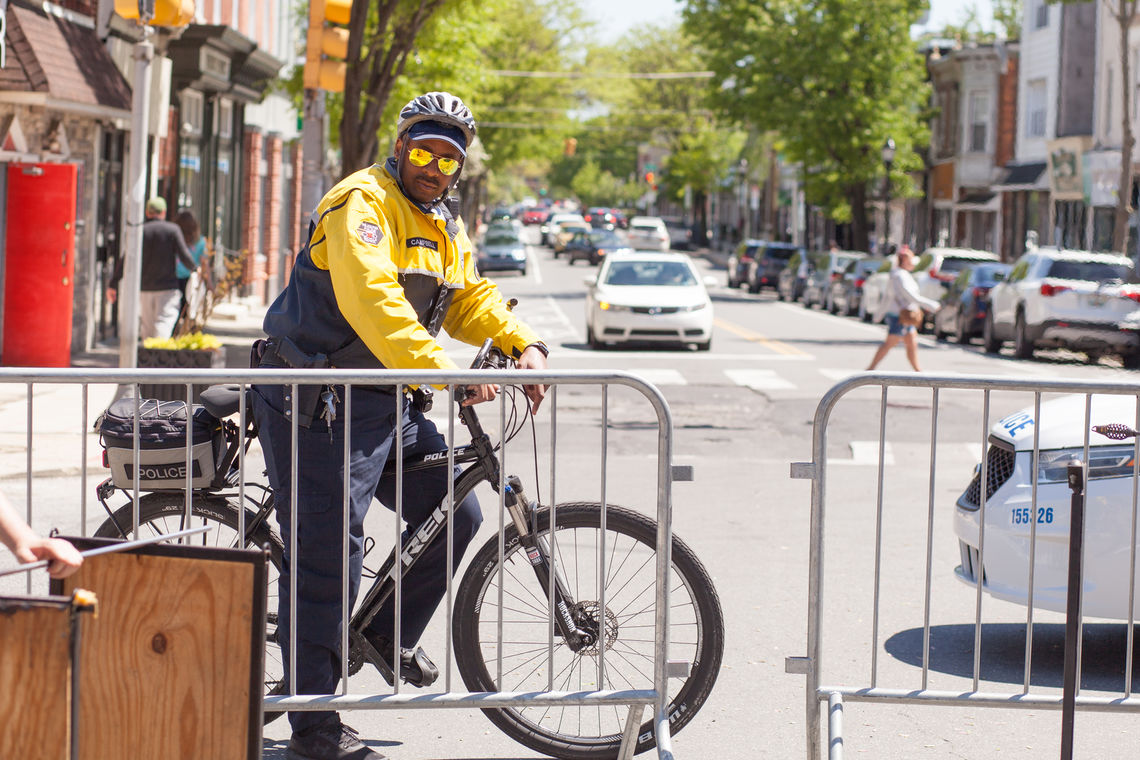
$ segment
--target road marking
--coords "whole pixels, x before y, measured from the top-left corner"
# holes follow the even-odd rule
[[[756,342],[777,353],[787,355],[807,355],[804,351],[781,341],[770,339],[761,334],[719,318],[714,318],[714,325],[749,341]]]
[[[796,385],[778,376],[774,370],[762,369],[724,369],[725,375],[735,383],[756,390],[771,390],[794,389]]]
[[[666,360],[671,363],[678,360],[721,361],[741,362],[752,361],[809,361],[815,359],[811,354],[795,355],[769,354],[726,354],[685,351],[638,351],[626,354],[640,358],[653,358]],[[619,353],[611,350],[595,350],[576,346],[564,345],[559,347],[557,356],[559,360],[568,359],[593,359],[599,357],[608,357],[612,359]]]
[[[851,459],[827,459],[828,464],[841,465],[853,465],[862,466],[873,465],[877,466],[879,461],[879,441],[850,441],[849,446],[853,455]],[[883,459],[884,466],[891,466],[895,464],[891,442],[884,442]]]
[[[863,370],[843,368],[820,368],[818,372],[834,382],[839,382],[855,375],[860,374]]]
[[[536,284],[540,285],[543,283],[543,279],[539,262],[539,258],[535,253],[532,247],[528,246],[527,250],[528,270],[528,274],[532,275]]]
[[[630,373],[642,379],[651,384],[659,386],[666,385],[686,385],[687,382],[682,374],[678,370],[666,368],[638,368],[629,370]]]

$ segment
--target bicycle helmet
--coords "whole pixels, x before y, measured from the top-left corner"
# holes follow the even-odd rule
[[[397,136],[403,136],[412,125],[425,121],[434,121],[454,126],[462,131],[469,145],[473,142],[476,131],[476,123],[470,111],[459,98],[449,93],[436,91],[418,96],[405,105],[400,112],[397,125]]]

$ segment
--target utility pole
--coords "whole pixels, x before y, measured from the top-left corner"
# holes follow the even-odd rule
[[[302,217],[300,221],[302,239],[307,237],[309,219],[315,211],[324,193],[325,146],[325,94],[323,90],[307,88],[304,91],[302,127],[302,174],[301,201]]]
[[[135,45],[133,55],[135,61],[132,100],[132,116],[128,165],[129,189],[125,221],[123,272],[117,295],[119,306],[119,364],[121,368],[133,368],[137,366],[139,331],[139,309],[141,270],[143,209],[145,203],[146,157],[147,146],[151,64],[155,51],[150,38],[154,30],[144,21],[141,27],[142,37]]]

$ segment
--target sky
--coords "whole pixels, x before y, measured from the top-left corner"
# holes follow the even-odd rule
[[[599,22],[599,29],[605,42],[612,42],[644,21],[650,21],[658,24],[678,20],[683,3],[675,0],[589,0],[581,0],[586,12]],[[933,28],[942,28],[948,23],[961,23],[968,8],[977,6],[983,26],[988,29],[992,28],[992,9],[991,0],[931,0],[931,11],[928,25]]]

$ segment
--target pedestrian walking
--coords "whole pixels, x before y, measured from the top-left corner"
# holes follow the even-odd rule
[[[193,273],[199,270],[205,250],[206,244],[205,238],[201,235],[199,224],[191,209],[183,208],[176,217],[175,222],[181,230],[186,244],[195,263],[195,268],[189,268],[179,259],[176,263],[176,274],[179,290],[181,294],[179,311],[180,319],[186,315],[188,302],[187,289]]]
[[[142,253],[140,265],[139,326],[139,339],[171,337],[178,320],[180,299],[176,266],[179,261],[192,270],[197,266],[184,239],[181,229],[174,223],[165,220],[167,205],[163,198],[156,196],[147,201],[145,208],[146,219],[142,227]],[[120,256],[107,295],[109,302],[115,302],[123,268],[123,257]]]
[[[476,273],[471,242],[450,199],[477,127],[467,107],[451,93],[431,92],[413,99],[399,113],[394,154],[384,162],[349,175],[323,197],[310,224],[307,243],[296,259],[288,284],[268,310],[263,326],[268,340],[255,346],[258,367],[418,368],[457,368],[435,338],[440,327],[459,340],[477,345],[489,337],[523,369],[545,369],[547,350],[536,334],[512,314],[496,286]],[[403,403],[399,420],[394,386],[353,386],[350,427],[346,432],[343,386],[301,386],[294,400],[289,386],[254,384],[252,408],[257,421],[284,546],[291,547],[291,516],[296,510],[298,555],[285,557],[279,585],[278,641],[288,659],[290,620],[296,623],[296,694],[333,694],[341,674],[342,544],[347,531],[349,543],[348,609],[352,609],[360,586],[365,517],[374,498],[396,510],[395,440],[401,435],[406,457],[448,451],[418,392]],[[394,604],[383,606],[363,634],[363,658],[390,680],[397,677],[417,686],[431,685],[439,671],[416,644],[446,591],[447,536],[441,533],[404,577],[399,636],[402,648],[399,674],[390,672],[395,626]],[[293,731],[286,757],[292,760],[381,760],[334,711],[288,713]],[[451,474],[445,467],[404,473],[402,513],[408,541],[447,492]],[[477,531],[483,516],[473,493],[451,509],[454,568]],[[495,399],[498,385],[471,386],[464,405]],[[535,411],[545,395],[542,385],[524,387]],[[290,503],[293,462],[298,468],[297,504]],[[296,573],[297,609],[291,609],[290,575]],[[349,491],[348,525],[344,525],[342,507],[345,486]],[[350,467],[344,472],[346,434],[351,442]],[[295,461],[291,436],[298,440]]]
[[[901,341],[904,345],[908,361],[915,372],[921,371],[918,360],[917,326],[922,323],[924,310],[934,311],[939,303],[921,295],[911,271],[915,265],[915,253],[905,244],[898,249],[895,263],[892,267],[887,286],[874,315],[875,322],[885,318],[887,329],[887,336],[877,350],[867,370],[872,371],[893,347]]]

